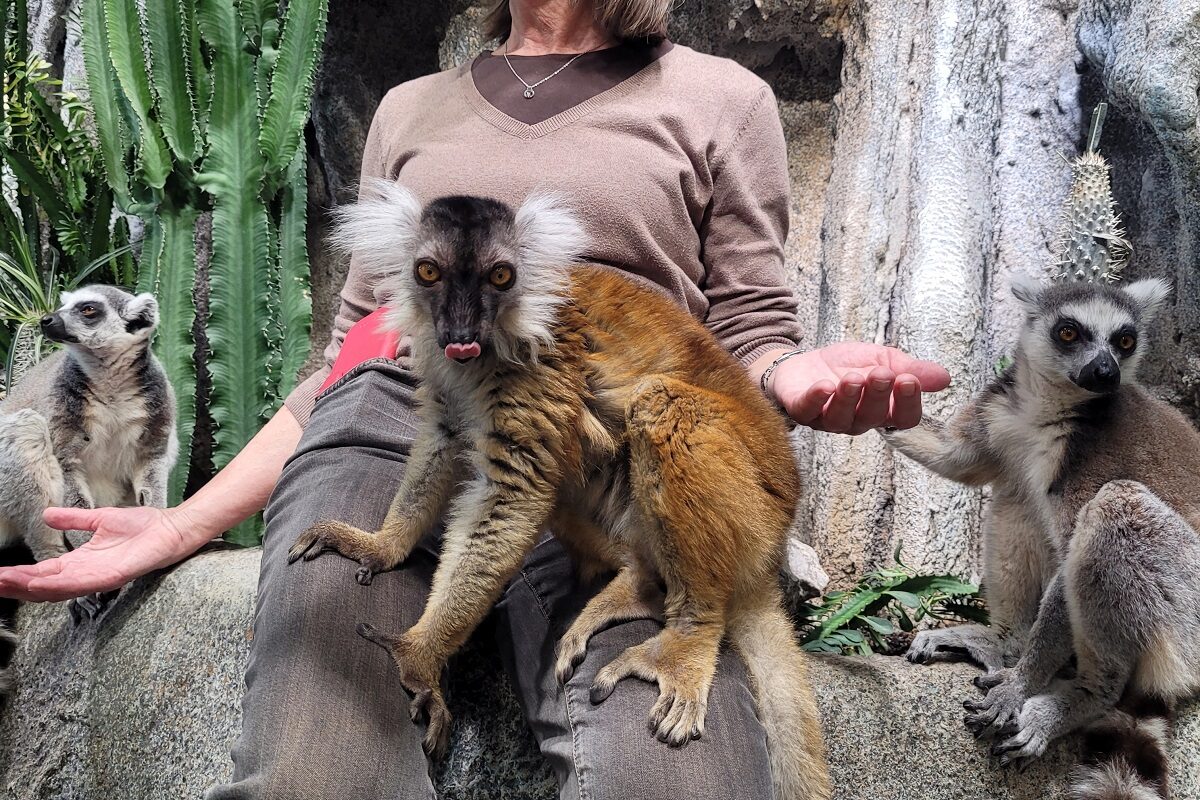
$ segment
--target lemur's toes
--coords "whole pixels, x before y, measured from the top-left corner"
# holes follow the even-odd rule
[[[427,730],[422,742],[423,748],[427,755],[436,760],[441,758],[448,750],[451,717],[439,691],[431,693],[425,707],[425,714],[427,718]]]
[[[399,637],[395,635],[383,633],[368,623],[359,623],[356,627],[356,632],[365,639],[391,652]]]
[[[289,549],[287,563],[292,564],[303,557],[307,560],[311,560],[313,556],[309,556],[308,553],[318,541],[318,533],[315,526],[304,531]]]

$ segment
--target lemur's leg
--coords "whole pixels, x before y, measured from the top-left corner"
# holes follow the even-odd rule
[[[1064,574],[1061,568],[1048,586],[1040,604],[1039,612],[1023,652],[1015,667],[989,673],[976,679],[975,684],[986,691],[986,698],[967,700],[963,705],[970,713],[965,719],[965,724],[977,736],[995,736],[1016,719],[1024,703],[1031,695],[1041,692],[1061,669],[1068,664],[1073,653],[1071,623],[1066,599]]]
[[[652,573],[637,565],[630,565],[621,568],[616,575],[584,608],[558,643],[555,673],[560,683],[565,683],[571,678],[575,667],[585,657],[587,644],[591,636],[613,623],[654,616],[662,610],[662,595],[657,586]]]
[[[425,610],[414,626],[401,635],[389,635],[362,623],[358,633],[388,650],[401,672],[401,683],[415,696],[409,708],[414,720],[424,714],[429,722],[423,744],[427,752],[436,756],[444,752],[449,732],[449,717],[439,682],[447,658],[457,651],[492,607],[535,543],[551,512],[554,501],[554,486],[546,482],[499,483],[481,475],[452,503],[439,562]]]
[[[1005,763],[1040,757],[1050,742],[1089,723],[1111,710],[1128,688],[1170,702],[1192,693],[1200,673],[1195,628],[1200,619],[1200,535],[1185,519],[1143,485],[1129,480],[1108,482],[1078,514],[1064,569],[1064,587],[1078,663],[1074,679],[1055,682],[1048,691],[1030,698],[994,750]]]
[[[754,477],[760,470],[748,448],[737,437],[737,419],[744,411],[721,396],[669,378],[645,378],[632,393],[626,412],[631,451],[630,486],[648,526],[641,537],[648,557],[666,585],[665,630],[644,643],[630,648],[598,672],[590,694],[594,703],[604,701],[624,677],[636,677],[659,684],[659,696],[650,713],[649,724],[659,739],[677,747],[702,734],[710,689],[732,599],[747,584],[775,581],[774,568],[792,510],[790,503],[770,495]]]
[[[167,454],[163,452],[148,459],[139,469],[134,476],[133,483],[134,499],[138,506],[160,508],[165,508],[168,502],[168,481],[171,465]]]
[[[889,445],[942,477],[970,485],[980,485],[995,479],[999,472],[999,466],[985,448],[986,434],[979,412],[979,401],[973,401],[946,423],[925,416],[915,428],[901,430],[886,430],[881,433]]]
[[[1013,492],[998,484],[984,525],[983,540],[984,585],[991,622],[990,626],[965,625],[919,632],[908,652],[908,660],[917,663],[971,659],[990,673],[1011,665],[1019,655],[1020,646],[1035,621],[1044,587],[1052,572],[1050,566],[1053,562],[1041,524]]]
[[[445,511],[455,486],[462,446],[445,425],[436,409],[426,409],[426,420],[422,424],[412,449],[402,482],[378,532],[368,532],[340,521],[319,521],[302,533],[289,551],[289,564],[301,558],[311,560],[329,549],[363,564],[355,576],[360,585],[370,585],[375,574],[392,569],[405,560],[422,536],[426,534]]]

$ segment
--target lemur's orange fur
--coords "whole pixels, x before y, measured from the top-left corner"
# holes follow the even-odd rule
[[[617,571],[614,579],[589,603],[559,644],[558,676],[567,680],[592,634],[613,621],[643,616],[654,602],[660,580],[665,586],[665,630],[600,670],[592,694],[600,701],[627,675],[658,681],[661,693],[650,720],[663,739],[679,745],[700,734],[722,640],[727,638],[747,662],[769,738],[777,797],[786,800],[829,798],[830,793],[817,710],[808,682],[807,666],[781,605],[777,574],[801,487],[783,419],[758,390],[745,371],[696,320],[665,298],[607,268],[575,267],[554,330],[554,347],[523,363],[493,360],[466,401],[481,419],[455,429],[433,372],[461,368],[442,357],[435,344],[416,342],[414,354],[433,379],[419,389],[423,425],[397,498],[378,533],[367,533],[338,522],[319,522],[296,542],[294,558],[332,548],[364,564],[363,577],[398,566],[450,504],[443,554],[426,609],[413,628],[395,637],[367,630],[363,634],[388,647],[415,697],[413,713],[428,712],[427,749],[444,748],[449,720],[438,683],[444,664],[487,613],[544,528],[551,528],[587,572]],[[465,452],[482,476],[453,498]]]

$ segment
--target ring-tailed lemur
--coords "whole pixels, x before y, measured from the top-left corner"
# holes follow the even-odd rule
[[[23,540],[38,561],[61,555],[68,549],[63,534],[45,525],[41,516],[45,507],[166,506],[167,477],[178,453],[173,390],[148,344],[159,317],[157,303],[149,293],[135,296],[114,287],[94,285],[63,294],[59,309],[41,320],[42,335],[66,346],[31,369],[0,404],[0,547]],[[93,616],[102,604],[99,598],[83,598],[70,606],[74,617],[81,610]]]
[[[1004,764],[1036,758],[1059,736],[1089,726],[1095,764],[1078,775],[1073,796],[1086,800],[1167,797],[1164,719],[1171,705],[1200,687],[1200,512],[1200,433],[1179,413],[1141,388],[1133,380],[1154,318],[1170,291],[1165,282],[1150,278],[1119,288],[1097,282],[1015,289],[1028,314],[1011,368],[944,425],[927,418],[915,429],[886,433],[890,444],[942,476],[972,485],[992,484],[993,498],[984,536],[984,580],[995,627],[965,626],[921,633],[911,648],[909,660],[927,662],[968,655],[988,669],[976,682],[988,695],[967,702],[967,724],[977,735],[995,737],[994,751]],[[1074,655],[1075,674],[1059,674]]]

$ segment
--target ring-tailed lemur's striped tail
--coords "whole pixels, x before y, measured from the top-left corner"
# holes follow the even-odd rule
[[[1128,698],[1116,709],[1084,732],[1085,762],[1073,776],[1071,797],[1075,800],[1167,800],[1170,796],[1168,774],[1169,759],[1166,748],[1169,737],[1171,709],[1168,703],[1159,699],[1142,697],[1133,699]]]

